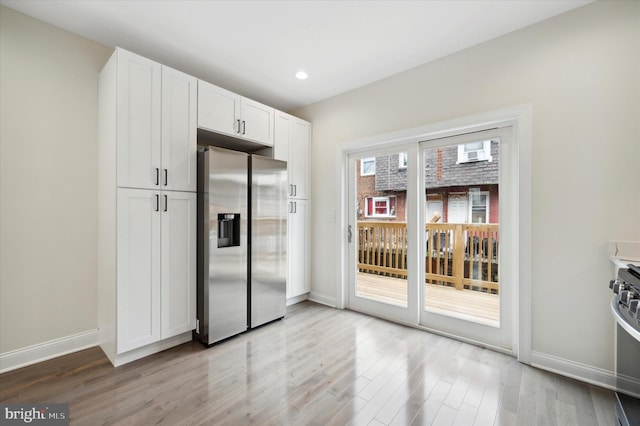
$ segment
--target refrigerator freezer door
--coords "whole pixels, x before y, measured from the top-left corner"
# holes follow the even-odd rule
[[[248,282],[247,277],[248,243],[248,154],[216,148],[211,148],[199,154],[199,233],[198,311],[199,326],[195,336],[208,345],[243,332],[248,328],[247,311]]]
[[[287,166],[286,162],[259,156],[253,155],[251,161],[251,195],[252,201],[251,212],[252,216],[251,241],[251,295],[250,299],[251,323],[252,328],[283,317],[286,312],[286,276],[287,266],[286,262],[287,220]]]

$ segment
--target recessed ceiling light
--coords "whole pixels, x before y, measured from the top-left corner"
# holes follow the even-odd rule
[[[308,74],[304,71],[301,70],[295,73],[295,77],[300,80],[304,80],[308,78]]]

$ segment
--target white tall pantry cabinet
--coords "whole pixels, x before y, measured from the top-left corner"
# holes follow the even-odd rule
[[[190,340],[196,317],[196,220],[197,82],[195,78],[118,48],[102,70],[100,77],[100,107],[98,175],[99,222],[98,249],[98,321],[101,347],[114,365],[119,365]]]
[[[309,196],[310,192],[309,183],[310,158],[311,124],[298,118],[276,110],[275,117],[275,127],[274,158],[288,162],[288,174],[289,178],[288,195],[288,258],[287,297],[293,304],[310,292],[310,269],[309,265],[310,257],[310,241],[309,237],[310,217]]]

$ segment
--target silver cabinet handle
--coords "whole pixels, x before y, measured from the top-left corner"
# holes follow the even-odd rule
[[[168,169],[164,169],[164,186],[167,186],[168,184]]]
[[[164,195],[164,212],[167,212],[168,210],[168,200],[167,195]]]
[[[155,195],[156,201],[156,206],[155,211],[158,212],[159,210],[159,195],[157,194]]]
[[[293,196],[293,185],[290,184],[289,187],[289,195],[292,196]]]
[[[294,194],[292,195],[297,196],[297,185],[294,184],[293,186],[294,188]]]
[[[297,213],[297,202],[293,202],[294,210],[293,212],[294,214]]]
[[[240,123],[240,119],[237,119],[237,132],[235,132],[239,134],[241,130]]]
[[[348,225],[348,243],[351,243],[352,241],[352,225]]]
[[[156,178],[155,185],[159,185],[159,168],[155,168],[156,176]]]
[[[242,134],[244,135],[246,132],[246,123],[243,119],[242,123],[243,127],[242,128]]]

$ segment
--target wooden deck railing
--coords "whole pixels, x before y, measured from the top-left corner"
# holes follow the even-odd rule
[[[427,223],[425,227],[426,246],[425,267],[425,283],[452,286],[459,290],[466,289],[495,293],[499,292],[498,268],[499,224],[473,224]],[[360,221],[358,225],[358,271],[400,278],[407,278],[407,240],[406,223],[392,222]]]

